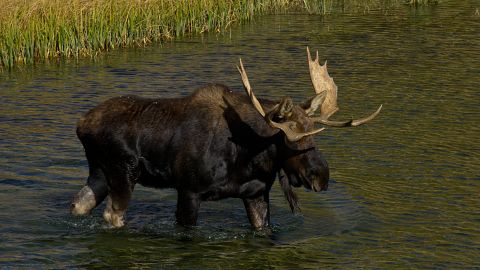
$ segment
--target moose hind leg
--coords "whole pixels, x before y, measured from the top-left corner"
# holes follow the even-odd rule
[[[126,210],[126,206],[124,207],[118,207],[118,205],[114,206],[113,200],[109,195],[107,199],[107,204],[105,209],[103,215],[104,220],[110,225],[115,228],[119,228],[124,226],[125,222],[124,219],[124,215]]]
[[[102,169],[91,166],[87,183],[74,197],[71,203],[70,212],[74,215],[86,215],[90,213],[92,209],[99,205],[103,201],[107,194],[107,186],[105,178]]]
[[[132,196],[134,185],[138,177],[138,166],[124,163],[121,163],[121,166],[114,166],[114,168],[109,169],[107,174],[108,192],[107,204],[103,216],[106,222],[109,223],[112,227],[117,228],[124,226],[124,215]]]
[[[85,185],[74,197],[71,203],[70,210],[71,214],[76,215],[86,215],[90,213],[92,209],[96,206],[96,203],[95,196],[92,189],[87,185]]]
[[[104,220],[110,225],[115,228],[123,227],[125,223],[124,219],[124,215],[128,206],[129,201],[130,203],[131,195],[132,191],[126,191],[123,193],[111,192],[107,198],[107,204],[105,209],[103,215]]]

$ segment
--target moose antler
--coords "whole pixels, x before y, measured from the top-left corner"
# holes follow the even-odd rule
[[[333,80],[333,78],[329,76],[327,69],[327,61],[323,66],[319,64],[318,50],[316,52],[316,56],[315,60],[311,60],[311,56],[308,46],[307,48],[307,52],[310,75],[313,86],[316,93],[319,94],[326,91],[326,97],[320,108],[320,117],[312,117],[313,120],[324,125],[336,127],[359,126],[375,118],[380,112],[382,108],[382,105],[372,114],[364,118],[354,120],[342,121],[334,121],[328,120],[331,116],[339,110],[337,103],[337,87]]]
[[[240,64],[240,68],[238,65],[237,68],[241,75],[243,84],[248,96],[250,97],[252,103],[256,109],[262,116],[263,117],[265,117],[265,113],[260,103],[254,94],[251,87],[249,82],[248,77],[244,68],[241,58],[239,60]]]
[[[280,123],[276,122],[272,120],[274,116],[283,106],[281,108],[280,104],[275,105],[267,114],[254,94],[249,82],[248,77],[244,68],[241,58],[240,59],[240,66],[236,66],[241,75],[244,87],[247,93],[250,98],[252,103],[255,108],[264,118],[271,127],[276,128],[282,130],[285,134],[288,140],[293,142],[297,141],[306,136],[313,135],[325,129],[323,128],[314,130],[307,132],[299,132],[295,131],[296,127],[296,122],[292,121],[288,121]],[[287,103],[292,101],[290,99],[286,101],[281,101]],[[286,106],[291,109],[291,105]]]

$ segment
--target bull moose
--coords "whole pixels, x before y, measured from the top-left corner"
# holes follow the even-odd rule
[[[313,137],[325,128],[314,129],[314,123],[336,127],[360,126],[379,115],[382,105],[370,116],[358,120],[338,121],[328,120],[337,110],[337,87],[327,71],[326,63],[320,66],[317,53],[313,61],[307,46],[309,69],[315,95],[303,104],[294,104],[291,98],[286,97],[277,102],[264,99],[258,100],[253,92],[241,59],[238,67],[247,95],[231,91],[227,86],[216,84],[200,88],[188,97],[151,99],[134,96],[123,96],[110,99],[87,112],[78,122],[77,134],[84,148],[89,167],[89,174],[86,185],[80,190],[71,203],[71,214],[86,215],[107,197],[107,204],[102,217],[113,227],[123,227],[124,215],[136,184],[157,188],[174,188],[177,192],[176,220],[179,225],[191,226],[196,224],[199,208],[202,201],[218,200],[229,197],[242,198],[251,225],[256,229],[262,229],[270,224],[269,193],[276,177],[293,212],[297,207],[297,198],[292,188],[301,186],[314,191],[328,190],[329,168],[325,159],[316,147]]]

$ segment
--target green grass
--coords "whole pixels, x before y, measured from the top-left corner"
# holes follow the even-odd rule
[[[60,57],[65,58],[87,56],[93,56],[102,51],[114,49],[118,47],[141,46],[154,42],[170,39],[187,34],[196,34],[213,31],[220,32],[234,23],[250,20],[254,15],[295,10],[304,12],[326,14],[338,2],[366,3],[370,5],[379,4],[389,0],[351,0],[347,1],[321,0],[0,0],[0,61],[0,70],[10,69],[19,64],[30,64]],[[419,4],[428,0],[390,0],[396,2]]]

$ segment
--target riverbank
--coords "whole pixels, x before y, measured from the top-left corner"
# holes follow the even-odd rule
[[[197,34],[212,31],[221,32],[232,24],[249,20],[255,15],[295,10],[303,12],[324,14],[334,9],[339,4],[328,0],[245,0],[238,1],[230,0],[204,0],[200,1],[186,0],[177,1],[173,0],[72,0],[68,1],[58,0],[0,0],[0,69],[7,70],[19,64],[32,64],[50,59],[93,56],[99,53],[120,47],[141,46],[154,42],[170,39],[187,34]],[[352,9],[361,7],[376,8],[383,5],[416,4],[431,1],[425,0],[392,0],[388,1],[372,0],[342,1],[343,8]]]

